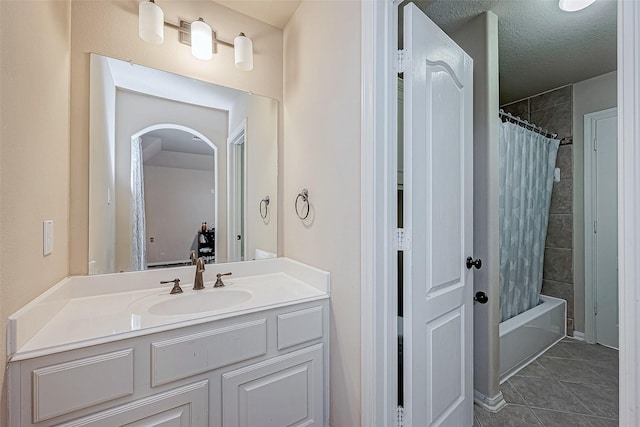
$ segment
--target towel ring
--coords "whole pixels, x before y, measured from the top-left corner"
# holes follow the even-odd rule
[[[262,219],[266,219],[268,214],[268,208],[270,201],[270,199],[268,195],[267,195],[260,201],[259,205],[259,209],[260,215]],[[264,207],[264,215],[263,212],[263,205]]]
[[[297,196],[295,202],[295,208],[297,216],[302,220],[306,219],[308,217],[310,208],[309,203],[308,191],[305,187]],[[301,199],[303,203],[302,209],[298,209],[299,200]],[[304,215],[300,214],[304,212]]]

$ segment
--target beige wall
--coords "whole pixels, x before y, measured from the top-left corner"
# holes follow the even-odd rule
[[[473,58],[474,90],[473,94],[474,108],[474,194],[483,196],[474,198],[473,216],[474,256],[483,260],[483,269],[474,272],[474,291],[484,291],[491,297],[486,305],[474,305],[474,389],[487,398],[494,399],[499,395],[499,260],[498,238],[499,234],[499,151],[498,147],[499,133],[498,123],[499,95],[498,68],[498,18],[493,12],[485,12],[468,22],[451,37]]]
[[[69,1],[16,1],[2,0],[0,4],[0,56],[2,60],[0,71],[0,124],[0,198],[2,202],[0,217],[2,236],[0,240],[0,308],[2,333],[0,341],[0,352],[3,356],[0,372],[0,381],[4,375],[6,349],[5,344],[6,317],[41,293],[68,273],[69,171],[70,9]],[[42,253],[42,221],[48,219],[54,220],[54,252],[45,258]],[[6,425],[5,406],[3,401],[0,425]],[[29,23],[29,31],[24,30],[25,20]],[[7,387],[3,380],[3,391]]]
[[[169,157],[187,156],[195,164],[200,158],[209,164],[210,170],[202,170],[144,165],[144,180],[147,236],[154,238],[154,242],[147,241],[147,262],[173,262],[179,260],[187,261],[191,250],[198,251],[198,229],[205,220],[210,227],[214,222],[215,198],[212,192],[214,185],[213,158],[209,156],[169,152]]]
[[[573,218],[574,276],[574,330],[584,332],[585,318],[585,294],[584,229],[584,115],[590,113],[612,108],[617,106],[617,72],[612,72],[574,84],[573,89],[573,157],[574,166],[573,195],[573,204],[574,214]]]
[[[71,66],[71,139],[70,270],[70,274],[83,274],[87,272],[88,254],[88,234],[89,94],[89,53],[93,52],[151,67],[263,95],[282,101],[282,31],[210,1],[188,1],[164,0],[161,5],[167,22],[178,23],[179,18],[190,19],[202,17],[211,24],[220,39],[231,41],[239,31],[244,31],[254,41],[254,71],[246,73],[236,70],[233,64],[233,50],[222,45],[211,61],[199,61],[191,55],[189,47],[179,43],[177,31],[165,28],[165,43],[159,46],[146,43],[138,37],[138,25],[137,0],[72,0]]]
[[[278,130],[277,121],[273,119],[278,115],[278,103],[267,98],[252,95],[240,97],[229,111],[229,130],[232,135],[246,118],[245,141],[246,187],[245,204],[245,259],[249,260],[254,259],[256,248],[272,253],[278,253],[277,240],[278,199],[278,155],[276,143],[278,136]],[[270,199],[266,218],[262,219],[260,211],[260,202],[267,194]]]
[[[360,107],[360,1],[320,1],[304,0],[284,30],[284,164],[284,190],[281,194],[284,207],[284,255],[331,272],[330,383],[331,425],[337,427],[360,426]],[[309,191],[311,210],[308,220],[302,221],[296,217],[293,206],[297,193],[306,187]]]

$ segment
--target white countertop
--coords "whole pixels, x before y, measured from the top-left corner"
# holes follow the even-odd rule
[[[205,290],[192,291],[193,281],[181,281],[182,294],[170,295],[171,286],[158,287],[158,278],[184,277],[193,272],[193,266],[161,270],[75,278],[67,278],[9,318],[8,353],[10,360],[20,360],[73,349],[197,324],[291,304],[329,298],[329,277],[327,273],[284,258],[279,259],[207,266],[210,271],[214,267],[219,271],[230,270],[235,272],[233,278],[224,278],[225,288],[213,288],[215,271],[205,275]],[[172,300],[184,304],[195,294],[213,300],[228,292],[242,295],[242,300],[230,306],[225,306],[209,310],[201,303],[199,312],[183,314],[153,314],[153,308],[166,302],[163,306],[171,308]],[[203,298],[195,297],[201,302]]]

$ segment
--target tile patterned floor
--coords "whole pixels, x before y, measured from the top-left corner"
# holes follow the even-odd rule
[[[618,351],[603,346],[588,344],[570,338],[566,338],[551,348],[535,361],[503,384],[500,388],[508,405],[497,413],[491,413],[476,405],[474,427],[512,427],[524,426],[569,427],[577,426],[590,427],[613,427],[618,425]]]

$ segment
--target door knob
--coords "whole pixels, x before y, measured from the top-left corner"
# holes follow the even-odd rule
[[[486,304],[488,301],[488,297],[485,292],[480,291],[476,293],[473,300],[481,304]]]
[[[476,269],[480,269],[482,267],[482,263],[481,259],[472,260],[474,259],[472,257],[468,257],[466,260],[466,266],[469,270],[470,269],[475,266]]]

